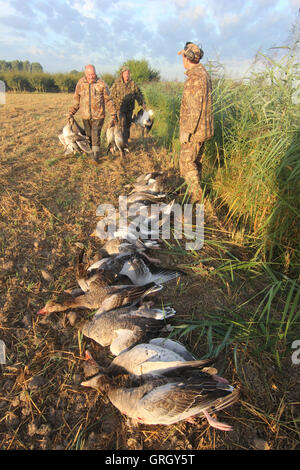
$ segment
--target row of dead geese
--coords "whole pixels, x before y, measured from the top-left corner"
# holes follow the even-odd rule
[[[79,308],[97,310],[91,320],[81,319],[76,324],[84,335],[104,347],[109,347],[111,352],[115,357],[108,368],[100,367],[87,350],[84,369],[87,380],[82,382],[82,386],[91,387],[107,394],[113,405],[136,423],[169,425],[182,420],[191,420],[193,416],[202,413],[213,427],[226,431],[232,430],[230,425],[218,421],[212,417],[210,413],[226,408],[238,400],[238,391],[231,386],[227,380],[217,375],[217,370],[212,366],[216,359],[197,360],[184,345],[167,337],[160,337],[161,333],[167,336],[171,326],[166,322],[177,313],[172,307],[158,308],[154,303],[155,295],[163,289],[164,283],[183,275],[181,271],[163,268],[158,261],[150,256],[148,250],[160,249],[160,239],[143,239],[132,231],[113,231],[99,251],[98,260],[88,267],[84,259],[84,251],[77,257],[76,276],[80,288],[69,294],[65,293],[61,299],[49,302],[37,313],[45,314]],[[149,208],[154,201],[161,200],[166,196],[163,192],[164,175],[156,173],[139,176],[128,197],[128,210],[134,205],[136,209]],[[172,207],[171,203],[166,205],[167,211]]]

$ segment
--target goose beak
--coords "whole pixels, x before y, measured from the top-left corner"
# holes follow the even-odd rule
[[[87,349],[85,352],[85,360],[89,361],[87,360],[93,360],[93,358],[91,354]]]
[[[47,312],[46,308],[44,308],[40,309],[37,313],[39,315],[44,315],[48,314],[48,310]]]

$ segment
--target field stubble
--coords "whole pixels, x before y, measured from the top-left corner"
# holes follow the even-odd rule
[[[241,390],[241,401],[218,416],[233,425],[233,433],[222,433],[209,428],[205,420],[198,416],[193,424],[183,422],[167,427],[139,425],[138,429],[131,428],[124,417],[111,405],[106,397],[82,388],[84,351],[88,346],[101,364],[109,363],[108,351],[83,337],[70,324],[65,314],[54,314],[46,318],[37,317],[36,312],[54,295],[76,286],[74,264],[79,242],[86,247],[87,256],[92,259],[101,245],[98,239],[91,236],[97,222],[95,212],[99,203],[112,203],[117,206],[119,195],[124,195],[124,187],[142,173],[154,170],[167,171],[174,190],[181,183],[167,152],[150,136],[143,142],[135,132],[130,143],[130,161],[125,169],[120,165],[119,157],[112,158],[105,153],[98,165],[84,156],[65,156],[57,137],[72,97],[67,94],[8,94],[6,105],[1,108],[2,124],[0,148],[1,159],[0,182],[1,202],[0,279],[2,294],[0,301],[0,334],[7,346],[7,364],[3,365],[0,386],[0,445],[2,449],[177,449],[181,450],[224,449],[299,449],[299,384],[296,367],[287,356],[283,358],[280,371],[275,365],[273,357],[268,353],[257,356],[254,343],[240,343],[233,353],[231,345],[219,355],[223,375]],[[220,245],[206,242],[199,262],[182,281],[167,286],[158,301],[171,304],[178,312],[173,324],[180,325],[191,319],[206,320],[206,313],[219,313],[220,322],[227,310],[246,301],[262,288],[262,282],[240,277],[237,282],[225,282],[214,274],[220,254]],[[206,200],[205,207],[206,241],[226,240],[233,251],[246,256],[241,246],[234,245]],[[207,353],[207,339],[191,329],[183,338],[184,343],[200,357]],[[165,249],[162,258],[166,266],[185,265],[191,260],[184,252]],[[258,306],[259,298],[246,306],[249,314]]]

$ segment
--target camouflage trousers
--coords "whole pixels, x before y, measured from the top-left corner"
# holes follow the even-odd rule
[[[130,136],[130,128],[132,121],[132,111],[126,112],[119,111],[118,113],[118,117],[119,125],[123,135],[124,143],[127,144]]]
[[[199,196],[200,198],[202,193],[200,184],[202,173],[202,162],[204,151],[204,142],[195,142],[191,141],[183,144],[181,144],[180,158],[179,162],[180,174],[185,180],[189,187],[195,199]]]
[[[100,140],[101,130],[103,125],[104,119],[91,119],[89,120],[83,120],[83,122],[86,134],[89,137],[91,146],[93,151],[96,152],[100,151]]]

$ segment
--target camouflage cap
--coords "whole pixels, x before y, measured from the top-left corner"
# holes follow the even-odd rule
[[[130,70],[128,66],[122,66],[120,70],[120,74],[121,74],[126,71],[129,71],[130,73]]]
[[[178,55],[183,55],[188,58],[191,62],[198,63],[203,56],[204,54],[203,50],[198,46],[195,44],[191,42],[187,42],[185,45],[184,49],[178,52]]]

